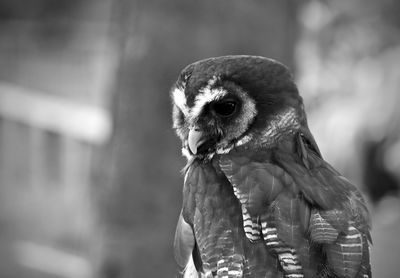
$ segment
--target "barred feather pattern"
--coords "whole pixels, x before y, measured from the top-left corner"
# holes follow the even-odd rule
[[[194,162],[188,169],[187,179],[184,186],[184,198],[183,215],[186,221],[192,226],[198,249],[201,262],[201,266],[198,270],[201,277],[216,277],[237,278],[241,277],[274,278],[278,276],[278,270],[273,257],[266,251],[262,241],[258,240],[251,243],[246,237],[243,227],[243,218],[245,219],[251,214],[241,211],[241,206],[233,193],[233,189],[224,176],[219,176],[212,166]],[[261,227],[254,226],[254,238],[257,230],[261,233]]]
[[[295,159],[289,146],[288,153],[275,157],[279,163],[271,162],[271,156],[258,153],[248,153],[232,152],[219,158],[219,165],[233,188],[235,196],[241,203],[244,230],[247,238],[252,242],[262,237],[268,251],[276,256],[284,276],[293,278],[308,277],[371,278],[369,259],[369,243],[370,239],[368,223],[368,213],[363,200],[357,189],[325,162],[312,153],[307,156],[307,165],[302,165],[300,161]],[[264,160],[259,159],[264,155]]]
[[[277,229],[269,227],[268,226],[266,221],[262,221],[261,224],[263,237],[267,248],[277,255],[279,262],[281,266],[284,271],[284,278],[303,278],[304,276],[302,272],[302,267],[297,254],[296,255],[296,250],[287,245],[281,240],[279,239]]]
[[[326,245],[325,250],[326,248],[327,258],[329,263],[332,267],[335,273],[337,273],[341,277],[350,278],[356,276],[360,267],[362,261],[363,253],[363,240],[362,236],[358,230],[352,226],[348,226],[347,234],[341,233],[334,244]]]
[[[243,223],[243,227],[247,238],[252,242],[253,242],[257,241],[261,239],[261,226],[258,222],[257,218],[251,216],[248,211],[246,207],[242,205],[241,207],[242,209]],[[234,187],[234,191],[235,193],[235,189]],[[237,194],[236,192],[235,195]]]
[[[337,229],[336,229],[328,222],[323,218],[317,210],[313,210],[313,211],[310,218],[310,234],[311,238],[314,242],[323,243],[333,243],[337,238],[339,233]]]
[[[264,180],[271,180],[271,189],[264,193],[264,198],[269,197],[273,200],[268,193],[273,193],[277,194],[282,190],[283,186],[279,179],[276,179],[274,175],[278,174],[277,177],[282,178],[288,182],[291,178],[284,175],[286,174],[277,167],[270,167],[274,170],[273,173],[267,171],[256,165],[253,172],[242,171],[235,169],[233,163],[227,160],[222,160],[219,165],[231,183],[235,195],[242,204],[243,227],[247,237],[251,242],[259,240],[262,235],[265,244],[269,251],[274,254],[277,258],[286,278],[304,278],[302,267],[298,256],[294,248],[287,244],[278,237],[278,230],[274,225],[274,221],[267,221],[268,214],[261,215],[262,218],[251,216],[246,207],[254,208],[253,209],[266,204],[263,199],[259,205],[251,195],[255,190],[252,188]],[[292,222],[289,231],[296,227]],[[233,173],[240,173],[236,175]],[[297,226],[299,230],[299,223]]]

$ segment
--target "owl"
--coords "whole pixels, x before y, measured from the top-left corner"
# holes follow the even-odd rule
[[[287,67],[275,60],[257,56],[225,56],[202,60],[189,65],[183,69],[171,92],[173,107],[173,127],[182,142],[182,153],[188,159],[184,170],[183,203],[176,230],[174,242],[175,257],[182,277],[262,277],[309,278],[313,277],[370,278],[369,246],[371,242],[368,210],[358,189],[324,160],[308,127],[302,99]]]

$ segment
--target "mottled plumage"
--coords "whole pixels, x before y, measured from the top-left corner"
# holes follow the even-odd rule
[[[308,128],[301,98],[287,68],[274,60],[251,56],[226,56],[199,61],[184,68],[172,91],[174,128],[182,141],[182,152],[188,158],[183,193],[183,205],[175,237],[175,255],[183,277],[285,277],[296,278],[309,277],[366,278],[371,277],[369,259],[369,245],[370,241],[368,211],[358,189],[324,161]]]

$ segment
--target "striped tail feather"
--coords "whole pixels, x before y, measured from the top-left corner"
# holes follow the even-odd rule
[[[348,228],[347,234],[343,233],[340,233],[335,243],[325,245],[325,249],[327,256],[327,261],[329,265],[332,269],[339,277],[348,278],[354,278],[358,273],[360,269],[364,253],[362,248],[365,248],[364,240],[362,235],[357,229],[350,225]]]
[[[295,249],[290,246],[286,244],[279,238],[278,234],[278,230],[275,226],[273,221],[268,221],[269,217],[265,216],[261,218],[261,225],[263,238],[266,246],[272,253],[276,255],[280,265],[283,271],[285,278],[304,278],[303,269],[298,255]]]
[[[251,242],[255,242],[261,239],[261,226],[258,222],[257,218],[251,216],[247,210],[245,206],[242,205],[243,226],[246,236]]]
[[[236,278],[242,278],[243,276],[243,271],[244,267],[243,262],[243,257],[239,255],[232,255],[234,256],[230,256],[227,258],[221,258],[217,263],[217,277]]]

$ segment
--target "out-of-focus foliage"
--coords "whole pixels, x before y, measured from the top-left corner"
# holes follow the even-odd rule
[[[349,1],[336,0],[332,1],[309,1],[301,10],[300,19],[303,29],[301,39],[297,47],[297,61],[299,86],[306,101],[310,125],[326,159],[347,176],[361,186],[377,206],[373,211],[372,221],[374,242],[372,262],[374,277],[397,277],[397,267],[392,258],[398,258],[400,254],[400,246],[395,239],[400,227],[400,215],[398,194],[400,177],[400,113],[398,107],[400,100],[400,69],[399,65],[400,53],[400,3],[396,1],[361,1],[357,0]],[[384,198],[386,195],[395,197]]]

